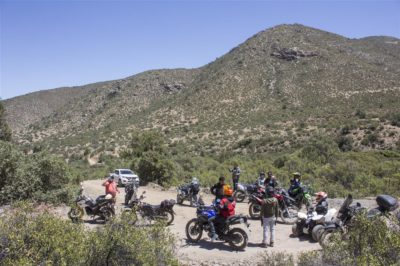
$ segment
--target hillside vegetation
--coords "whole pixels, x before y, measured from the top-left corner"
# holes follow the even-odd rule
[[[206,183],[214,182],[219,175],[227,173],[227,167],[237,160],[245,171],[244,178],[253,179],[259,170],[273,169],[285,183],[291,171],[302,171],[316,188],[338,191],[355,190],[362,196],[390,190],[399,191],[400,104],[400,40],[390,37],[372,37],[353,39],[296,24],[277,26],[258,33],[216,60],[198,69],[166,69],[149,71],[119,80],[97,83],[79,87],[58,89],[30,94],[4,101],[8,122],[13,132],[13,139],[27,153],[44,150],[63,157],[79,170],[83,178],[99,177],[118,166],[124,165],[137,169],[146,180],[168,184],[179,182],[183,176],[197,174]],[[133,141],[139,141],[144,131],[162,142],[157,144],[163,150],[149,149],[135,153]]]

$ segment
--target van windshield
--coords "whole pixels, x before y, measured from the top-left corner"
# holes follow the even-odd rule
[[[121,170],[120,173],[123,174],[130,174],[130,175],[134,174],[132,171],[128,170]]]

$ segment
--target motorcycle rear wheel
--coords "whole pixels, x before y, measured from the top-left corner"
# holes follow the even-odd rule
[[[197,242],[201,239],[203,231],[203,229],[202,225],[199,224],[197,219],[196,218],[192,218],[186,225],[185,230],[186,236],[188,241],[193,242]]]
[[[174,214],[172,210],[167,210],[165,211],[161,214],[164,218],[165,216],[165,221],[167,225],[173,224],[172,223],[174,220]]]
[[[109,222],[112,218],[114,215],[113,211],[110,209],[108,208],[104,210],[101,213],[101,217],[104,221],[105,222]]]
[[[249,207],[249,214],[252,219],[260,219],[261,211],[261,207],[260,205],[255,203],[251,203]]]
[[[235,199],[236,197],[236,202],[242,202],[244,201],[246,197],[246,193],[245,192],[241,190],[237,190],[234,194]]]
[[[236,250],[243,250],[247,247],[248,241],[248,236],[246,232],[243,229],[239,228],[233,228],[233,229],[229,231],[228,236],[229,240],[228,241],[229,245]]]

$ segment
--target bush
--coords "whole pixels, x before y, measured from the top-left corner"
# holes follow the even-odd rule
[[[90,265],[102,266],[109,265],[178,265],[175,255],[175,240],[163,224],[145,228],[137,228],[122,220],[115,220],[97,230],[86,230],[83,225],[73,224],[69,221],[63,220],[47,212],[36,212],[32,204],[23,204],[4,215],[0,221],[0,265],[73,265],[77,266]]]
[[[0,102],[0,140],[5,141],[11,141],[11,137],[12,137],[11,131],[6,122],[5,115],[5,110],[1,101]]]
[[[64,202],[69,197],[68,190],[65,189],[70,179],[70,172],[65,162],[60,159],[48,155],[44,153],[40,153],[31,155],[25,155],[14,146],[12,144],[0,141],[0,204],[8,203],[14,200],[29,199],[35,199],[40,200],[46,198],[49,200],[54,199],[58,202]],[[53,194],[49,197],[43,195],[50,192]],[[57,193],[51,191],[59,190]]]
[[[165,157],[156,152],[146,152],[140,160],[138,164],[137,171],[141,179],[144,183],[151,182],[156,182],[162,185],[166,185],[170,183],[174,175],[175,166],[173,162]]]
[[[344,152],[353,150],[352,149],[353,139],[350,137],[340,136],[339,138],[338,136],[337,142],[339,149]]]
[[[293,255],[285,252],[265,252],[261,254],[260,262],[256,265],[263,266],[295,266],[294,262]]]

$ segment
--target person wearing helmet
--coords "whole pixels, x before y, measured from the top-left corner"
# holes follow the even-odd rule
[[[238,184],[241,172],[241,171],[237,163],[234,163],[233,168],[228,170],[232,173],[233,190],[236,191],[237,189],[237,184]]]
[[[223,198],[223,188],[225,184],[225,178],[226,177],[222,176],[219,178],[219,182],[212,186],[210,190],[213,195],[215,195],[215,201],[216,201]]]
[[[223,190],[223,197],[217,205],[218,213],[214,218],[215,219],[211,219],[210,227],[212,236],[211,239],[212,241],[216,240],[221,231],[222,226],[225,224],[227,218],[231,217],[231,216],[235,215],[235,212],[236,202],[233,196],[233,189],[228,185],[224,185]]]
[[[199,181],[197,177],[193,177],[190,183],[189,188],[189,192],[191,195],[191,206],[197,206],[198,204],[198,194],[200,191],[200,185]]]
[[[293,197],[296,197],[297,193],[298,193],[299,189],[301,186],[301,174],[299,172],[295,172],[294,174],[293,172],[293,179],[290,180],[291,185],[288,191],[289,195]]]
[[[328,211],[328,205],[327,198],[328,194],[325,192],[321,191],[316,193],[315,192],[316,199],[316,203],[315,210],[317,213],[318,214],[325,215]]]
[[[267,188],[268,187],[272,187],[274,188],[278,186],[278,183],[275,177],[272,172],[273,171],[268,171],[267,176],[267,177],[264,182],[264,186]]]

